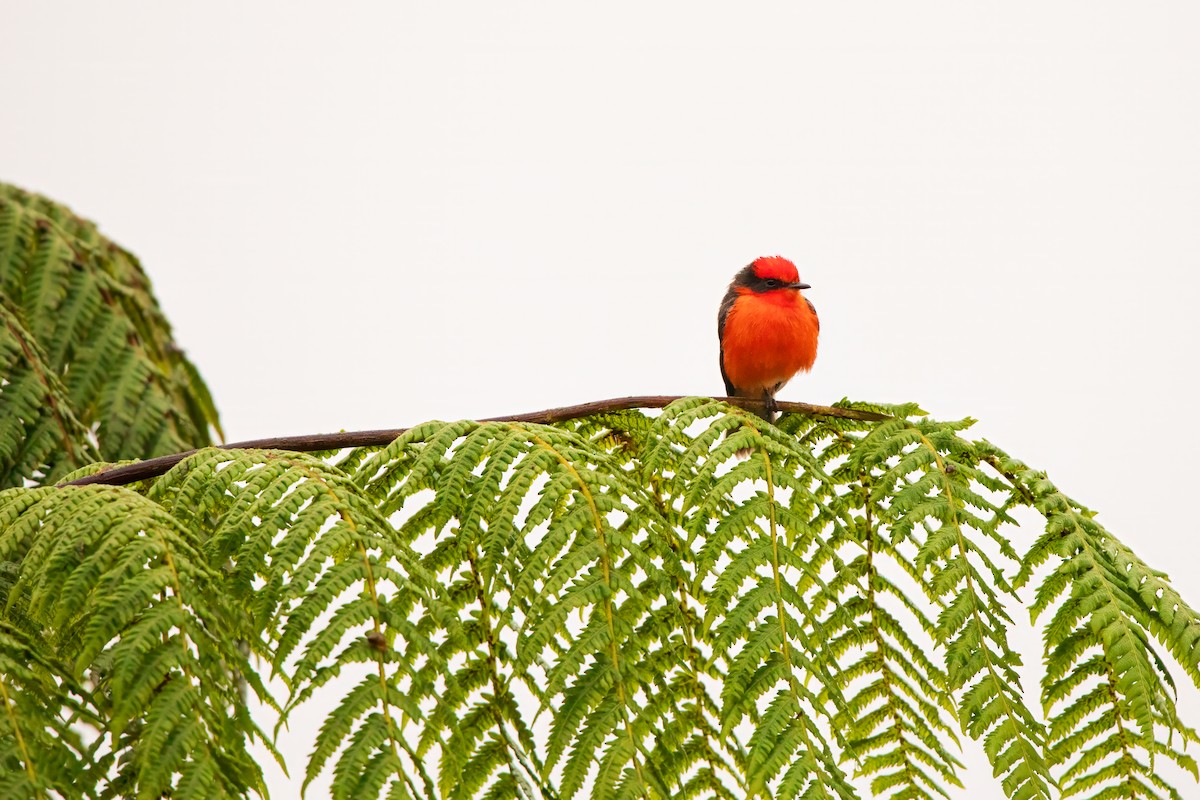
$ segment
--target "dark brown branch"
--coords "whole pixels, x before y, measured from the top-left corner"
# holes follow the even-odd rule
[[[407,428],[290,436],[258,439],[219,445],[223,449],[266,449],[305,452],[367,446],[384,446],[406,432]],[[540,411],[481,419],[480,422],[525,422],[549,424],[607,412],[644,408],[661,408],[683,398],[679,396],[633,396],[598,401]],[[121,485],[160,476],[197,451],[193,450],[149,459],[132,464],[112,468],[59,485],[78,486],[93,484]],[[881,421],[892,418],[879,413],[803,403],[778,401],[776,405],[779,411],[869,421]],[[713,398],[754,412],[765,407],[761,400],[744,398]]]

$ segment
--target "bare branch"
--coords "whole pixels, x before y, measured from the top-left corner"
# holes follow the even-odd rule
[[[221,449],[268,449],[301,452],[333,450],[349,447],[384,446],[406,432],[408,428],[386,429],[277,437],[242,441],[220,445]],[[550,424],[607,412],[643,408],[662,408],[684,397],[680,396],[630,396],[538,411],[483,419],[479,422],[524,422]],[[197,451],[189,450],[112,468],[65,483],[59,486],[79,486],[93,484],[121,485],[160,476]],[[887,415],[873,412],[796,402],[776,401],[778,411],[815,416],[824,416],[867,421],[880,421],[892,418]],[[765,408],[763,402],[757,399],[730,397],[713,398],[744,409],[755,411]]]

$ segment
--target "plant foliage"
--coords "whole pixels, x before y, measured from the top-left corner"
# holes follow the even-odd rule
[[[789,415],[776,426],[715,401],[692,397],[662,411],[603,414],[557,425],[459,422],[423,424],[385,447],[314,456],[274,451],[201,450],[162,477],[138,486],[16,489],[0,494],[0,559],[13,565],[3,586],[0,656],[22,667],[4,669],[3,763],[26,783],[80,796],[238,796],[263,790],[246,742],[268,738],[253,724],[241,686],[288,718],[324,687],[339,687],[304,771],[307,783],[329,769],[335,798],[960,797],[959,739],[980,740],[1006,797],[1180,797],[1156,769],[1165,760],[1197,774],[1186,748],[1196,735],[1176,714],[1170,660],[1198,682],[1200,621],[1169,584],[1046,479],[985,442],[963,437],[968,422],[933,422],[913,407],[871,407],[896,415],[881,424]],[[1010,637],[1024,590],[1046,646],[1041,688],[1022,685]],[[1043,514],[1046,533],[1021,545],[1013,515],[1023,506]],[[289,695],[269,698],[255,669],[282,676]],[[68,728],[52,748],[19,743]]]
[[[274,710],[281,728],[302,712],[324,719],[305,764],[288,764],[308,786],[328,779],[334,798],[924,798],[963,798],[960,745],[979,741],[1007,798],[1182,798],[1167,780],[1196,780],[1195,733],[1177,714],[1173,671],[1200,686],[1200,619],[1169,583],[1040,473],[965,433],[972,421],[935,422],[914,406],[851,406],[892,415],[882,423],[786,414],[777,425],[709,398],[685,398],[660,411],[615,411],[554,424],[426,422],[384,446],[310,455],[279,451],[200,449],[162,476],[126,487],[41,485],[102,469],[100,462],[202,444],[216,415],[197,376],[173,345],[136,262],[59,207],[5,187],[0,194],[4,382],[0,396],[0,514],[0,798],[214,798],[267,794],[252,745],[284,761],[250,711],[256,703]],[[1025,669],[1012,641],[1028,621],[1043,638],[1041,670]],[[1016,522],[1040,517],[1044,533],[1028,536]]]
[[[209,428],[217,425],[217,415],[204,382],[172,339],[170,327],[151,293],[149,281],[136,258],[99,234],[96,226],[48,199],[0,182],[0,377],[0,487],[53,483],[65,473],[101,459],[115,461],[179,452],[211,443]]]

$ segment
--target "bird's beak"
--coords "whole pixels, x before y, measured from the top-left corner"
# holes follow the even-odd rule
[[[808,289],[812,287],[809,284],[801,282],[797,282],[788,285],[790,288],[798,290]]]

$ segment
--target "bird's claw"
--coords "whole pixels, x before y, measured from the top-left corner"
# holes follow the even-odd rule
[[[778,406],[774,396],[768,394],[764,394],[764,407],[768,420],[772,421],[776,418],[778,411]]]

